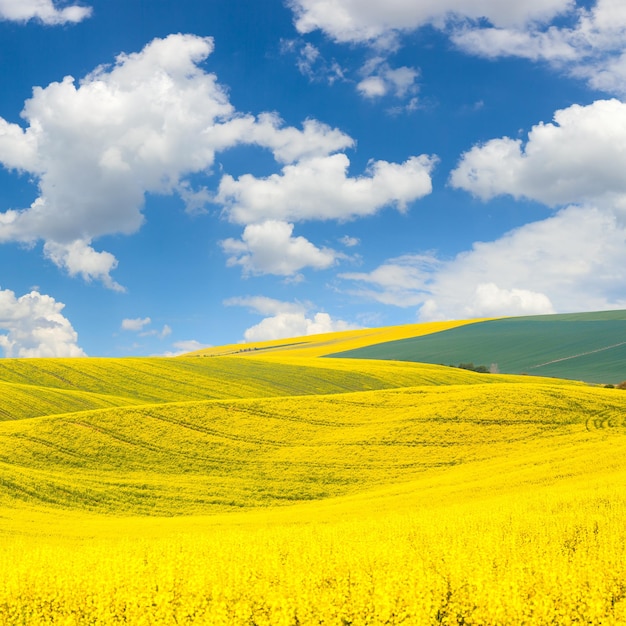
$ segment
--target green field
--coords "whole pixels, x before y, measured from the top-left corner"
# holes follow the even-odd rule
[[[354,350],[338,352],[331,356],[347,358],[397,360],[454,365],[465,363],[497,367],[499,373],[526,374],[614,384],[626,380],[626,311],[608,311],[604,312],[508,318],[478,322],[424,336],[381,343]]]

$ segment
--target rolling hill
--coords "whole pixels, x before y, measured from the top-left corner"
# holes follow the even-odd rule
[[[623,311],[609,314],[445,323],[356,331],[243,346],[226,346],[176,358],[78,359],[3,359],[0,367],[0,624],[207,624],[211,625],[414,624],[623,623],[626,618],[626,498],[623,487],[626,476],[626,392],[558,378],[487,374],[404,359],[422,341],[434,351],[460,345],[463,360],[482,360],[464,351],[481,344],[490,355],[505,345],[511,362],[566,359],[608,372],[608,340],[618,343]],[[533,341],[518,339],[529,329],[544,329]]]
[[[481,320],[458,320],[452,321],[413,324],[376,328],[369,328],[297,337],[296,338],[234,344],[207,348],[189,353],[184,356],[242,356],[257,355],[261,353],[265,356],[276,355],[280,357],[288,356],[297,357],[314,357],[325,356],[337,351],[360,348],[384,342],[409,338],[436,333],[468,324],[474,323]]]
[[[504,382],[411,387],[380,391],[323,395],[158,404],[84,411],[3,423],[0,429],[1,502],[10,507],[15,501],[117,514],[189,515],[328,498],[413,479],[430,469],[459,465],[506,454],[523,444],[552,445],[584,430],[589,415],[618,416],[626,404],[626,394],[599,389]]]
[[[607,311],[603,312],[508,318],[476,322],[446,330],[439,333],[400,339],[334,353],[328,356],[347,358],[396,360],[457,365],[461,363],[485,364],[488,368],[493,364],[502,373],[525,374],[581,380],[598,383],[617,383],[626,379],[626,311]]]

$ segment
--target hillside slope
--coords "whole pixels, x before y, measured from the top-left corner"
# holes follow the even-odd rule
[[[478,322],[451,329],[436,334],[398,340],[346,351],[337,352],[330,356],[349,358],[391,359],[396,360],[457,365],[468,362],[490,366],[494,364],[500,372],[515,374],[525,373],[542,376],[566,378],[599,383],[618,383],[626,378],[626,311],[606,311],[604,312],[508,318]]]
[[[9,507],[22,503],[105,513],[153,515],[189,515],[323,499],[413,480],[424,472],[519,453],[518,446],[558,446],[569,437],[596,441],[597,435],[588,431],[589,420],[620,420],[626,412],[626,393],[571,384],[552,384],[465,372],[475,384],[432,385],[340,394],[173,403],[103,409],[0,423],[0,504]],[[445,379],[450,368],[437,368]]]
[[[475,323],[483,320],[457,320],[453,321],[411,324],[405,325],[342,331],[267,341],[242,343],[206,348],[189,353],[183,356],[252,356],[260,354],[264,356],[293,357],[303,357],[307,358],[325,356],[340,350],[349,350],[389,341],[415,337],[439,332],[465,325]]]
[[[411,363],[375,363],[371,361],[353,361],[289,358],[267,360],[257,356],[243,359],[225,357],[208,359],[188,358],[76,359],[0,359],[0,404],[5,410],[4,419],[59,413],[102,407],[197,400],[339,393],[425,384],[446,384],[452,382],[473,382],[473,378],[466,373],[442,373],[434,367]]]

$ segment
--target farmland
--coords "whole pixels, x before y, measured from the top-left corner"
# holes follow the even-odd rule
[[[534,316],[481,321],[448,329],[436,334],[395,339],[371,345],[339,351],[333,356],[343,357],[387,359],[446,364],[468,363],[496,364],[500,372],[516,374],[525,373],[542,376],[551,376],[600,383],[616,383],[626,378],[624,367],[626,360],[626,311],[604,311],[595,313]]]
[[[353,358],[319,358],[340,350],[419,333],[424,339],[454,331],[442,324],[422,327],[350,332],[253,346],[257,350],[213,349],[197,355],[166,359],[48,359],[0,360],[0,624],[339,624],[620,624],[626,622],[626,461],[626,391],[553,378],[478,373],[433,364]]]

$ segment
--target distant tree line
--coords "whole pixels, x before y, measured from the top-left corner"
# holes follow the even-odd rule
[[[458,365],[454,365],[450,364],[449,367],[455,367],[480,373],[497,373],[498,369],[497,364],[492,364],[490,368],[484,365],[476,365],[471,362],[467,363],[459,363]]]

